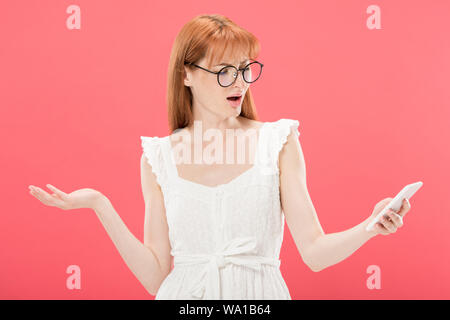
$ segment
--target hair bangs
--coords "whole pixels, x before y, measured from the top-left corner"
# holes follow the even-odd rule
[[[235,59],[246,59],[255,60],[259,53],[260,48],[258,40],[251,34],[242,29],[234,27],[229,27],[221,29],[208,40],[210,42],[206,45],[208,49],[206,54],[208,68],[223,62],[233,63]],[[223,60],[225,57],[226,61]]]

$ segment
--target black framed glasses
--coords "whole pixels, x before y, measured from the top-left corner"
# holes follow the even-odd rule
[[[231,65],[225,66],[217,72],[212,71],[193,63],[187,62],[183,63],[185,64],[192,65],[203,70],[217,75],[217,80],[220,86],[224,87],[228,87],[235,83],[239,73],[241,71],[244,81],[248,83],[252,83],[259,79],[262,72],[263,64],[257,61],[252,61],[244,67],[239,69]]]

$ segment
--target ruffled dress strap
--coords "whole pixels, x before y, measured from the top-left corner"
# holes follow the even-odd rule
[[[278,121],[272,122],[269,128],[269,132],[265,137],[270,141],[266,142],[269,149],[270,162],[274,171],[279,172],[279,155],[284,145],[287,141],[287,139],[293,128],[297,138],[300,134],[298,129],[299,125],[299,121],[292,119],[279,119]]]
[[[152,169],[152,171],[155,175],[157,179],[157,183],[161,186],[162,189],[166,189],[168,182],[168,177],[166,165],[165,158],[163,150],[163,138],[157,137],[151,137],[141,136],[141,143],[144,154],[146,158]]]

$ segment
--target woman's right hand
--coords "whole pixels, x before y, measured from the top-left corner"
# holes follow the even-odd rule
[[[46,185],[54,193],[52,194],[48,193],[41,188],[29,185],[30,193],[34,196],[44,204],[48,206],[52,206],[57,207],[64,210],[69,210],[74,209],[87,208],[94,209],[103,195],[98,191],[93,189],[87,188],[77,190],[72,192],[68,194],[49,184]]]

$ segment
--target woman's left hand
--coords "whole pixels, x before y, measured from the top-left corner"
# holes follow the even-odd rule
[[[380,234],[384,235],[388,235],[396,232],[398,228],[403,227],[403,217],[411,208],[409,201],[405,198],[403,200],[402,207],[397,211],[390,209],[383,215],[379,222],[375,223],[371,231],[374,235]],[[372,214],[369,221],[372,221],[388,204],[393,198],[386,198],[381,201],[376,205]]]

